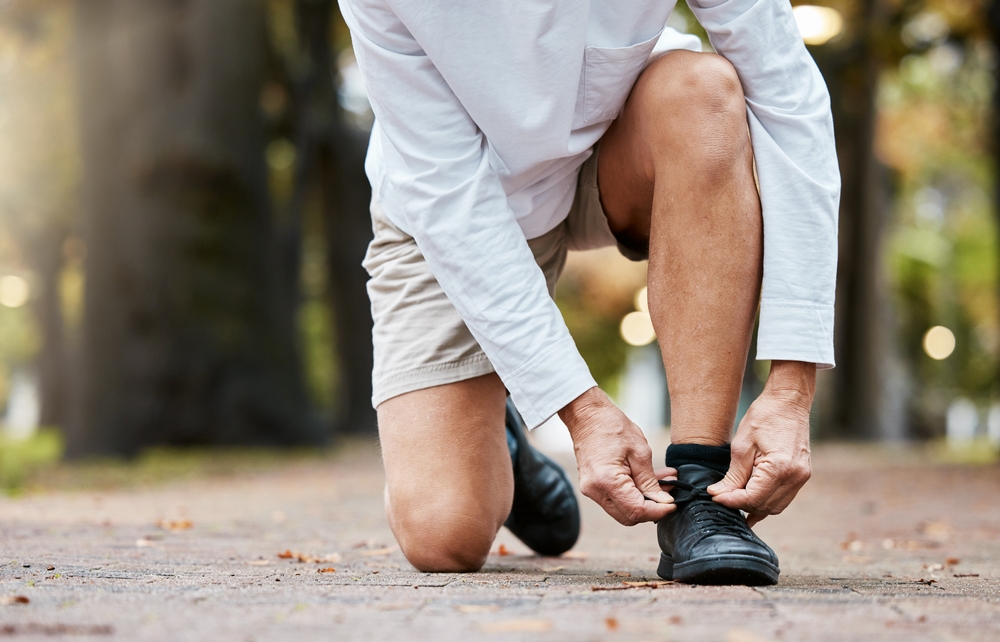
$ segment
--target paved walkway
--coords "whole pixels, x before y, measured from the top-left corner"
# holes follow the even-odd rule
[[[749,642],[779,640],[1000,640],[1000,467],[946,465],[911,451],[831,446],[816,448],[814,478],[785,515],[764,521],[757,530],[781,557],[781,583],[772,588],[702,587],[655,583],[656,549],[654,526],[620,527],[589,501],[584,501],[584,531],[576,550],[561,558],[535,558],[506,531],[501,532],[484,573],[429,575],[414,571],[396,549],[381,510],[382,477],[375,443],[358,443],[322,459],[300,460],[258,473],[198,479],[138,489],[103,491],[56,491],[0,499],[0,638],[26,639],[65,636],[128,640],[507,640],[653,640]]]

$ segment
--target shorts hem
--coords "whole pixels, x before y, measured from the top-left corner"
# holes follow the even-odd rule
[[[456,361],[426,365],[385,376],[373,383],[372,405],[376,408],[385,401],[399,395],[422,389],[459,382],[495,372],[494,368],[484,352]]]

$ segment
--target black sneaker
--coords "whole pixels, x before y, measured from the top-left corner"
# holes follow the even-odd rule
[[[663,486],[672,486],[671,494],[674,498],[677,509],[657,524],[658,543],[662,551],[657,572],[659,576],[665,579],[694,584],[772,585],[777,583],[779,572],[777,555],[750,528],[741,512],[716,503],[706,490],[708,486],[721,480],[724,475],[710,468],[695,464],[684,464],[677,468],[678,481],[660,481]]]
[[[547,556],[558,556],[572,548],[578,538],[580,529],[580,516],[578,503],[569,478],[560,466],[531,446],[526,437],[523,420],[509,397],[506,404],[506,424],[508,445],[512,460],[514,477],[514,496],[511,512],[504,525],[536,553]]]

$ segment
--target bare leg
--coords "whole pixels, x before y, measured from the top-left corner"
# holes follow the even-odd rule
[[[510,512],[513,496],[513,476],[504,423],[505,389],[498,376],[492,374],[461,382],[406,393],[383,402],[377,409],[381,446],[387,479],[386,506],[390,526],[405,556],[417,568],[426,572],[458,572],[478,570],[484,564],[495,536]]]
[[[721,445],[730,441],[759,296],[762,271],[762,217],[752,171],[752,155],[741,83],[729,62],[716,55],[677,51],[656,60],[641,74],[621,114],[601,141],[598,177],[601,196],[612,230],[624,237],[650,243],[648,286],[650,311],[663,356],[671,396],[672,442]]]

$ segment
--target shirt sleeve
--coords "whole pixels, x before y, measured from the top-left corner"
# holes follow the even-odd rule
[[[688,0],[689,6],[706,31],[714,48],[733,64],[741,80],[748,108],[748,119],[758,177],[764,224],[764,262],[757,358],[807,361],[826,369],[834,366],[833,333],[837,259],[837,230],[840,187],[829,95],[825,82],[802,41],[788,0]]]
[[[529,428],[536,427],[596,383],[570,335],[510,207],[496,171],[490,166],[487,140],[420,45],[386,7],[353,9],[354,0],[341,0],[341,10],[351,30],[355,53],[378,125],[372,144],[380,144],[385,164],[387,187],[381,192],[404,218],[407,232],[412,235],[441,286],[502,379]]]

